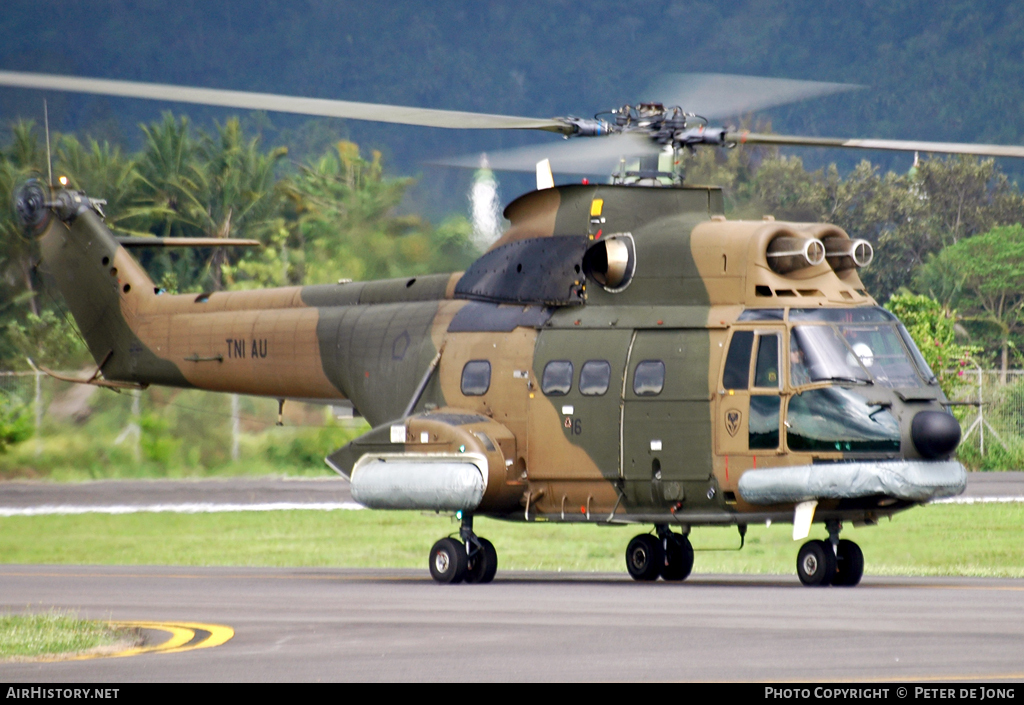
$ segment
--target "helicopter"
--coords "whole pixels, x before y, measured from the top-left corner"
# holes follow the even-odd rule
[[[540,119],[53,75],[0,72],[0,85],[193,103],[458,129],[540,130],[562,135],[566,142],[489,155],[493,168],[536,170],[537,188],[507,205],[508,230],[464,272],[384,280],[171,296],[156,286],[129,250],[143,246],[224,246],[225,240],[120,237],[105,226],[101,201],[48,180],[25,183],[16,193],[14,207],[24,228],[38,235],[43,267],[57,284],[98,366],[90,379],[61,378],[120,389],[162,385],[299,400],[349,401],[372,429],[326,457],[326,465],[350,481],[353,499],[370,508],[454,513],[460,522],[459,533],[439,539],[428,552],[429,572],[438,583],[489,583],[497,574],[497,549],[473,529],[476,515],[523,522],[563,522],[654,527],[627,542],[626,569],[636,581],[683,581],[693,571],[694,551],[688,537],[693,526],[737,526],[742,542],[750,523],[791,523],[796,541],[822,523],[828,538],[807,540],[798,551],[795,569],[804,586],[857,586],[865,569],[862,549],[839,535],[844,524],[869,525],[917,505],[965,491],[966,469],[953,457],[962,433],[937,380],[902,324],[868,294],[857,272],[872,263],[873,247],[831,224],[726,219],[722,189],[688,184],[675,166],[682,150],[743,144],[807,146],[1024,157],[1023,147],[872,139],[836,139],[755,133],[712,124],[713,110],[699,115],[669,102],[625,105],[589,118]],[[857,88],[846,85],[756,78],[760,95],[720,108],[729,114]],[[605,168],[611,163],[609,183],[554,184],[553,170]],[[688,97],[735,88],[742,77],[691,74]]]

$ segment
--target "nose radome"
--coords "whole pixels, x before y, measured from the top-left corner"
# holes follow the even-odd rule
[[[922,456],[929,459],[935,459],[948,456],[957,446],[961,439],[961,429],[957,420],[948,413],[936,411],[921,411],[914,416],[911,427],[911,437],[915,447]]]

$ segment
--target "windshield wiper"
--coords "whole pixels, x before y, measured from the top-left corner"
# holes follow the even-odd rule
[[[833,376],[819,381],[830,381],[850,383],[864,385],[872,385],[875,383],[871,380],[867,380],[849,377],[839,377]]]

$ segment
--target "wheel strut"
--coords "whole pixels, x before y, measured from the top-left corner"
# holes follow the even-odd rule
[[[466,569],[464,581],[468,583],[488,583],[492,581],[496,573],[497,567],[497,556],[493,544],[486,539],[477,536],[473,529],[473,514],[469,512],[460,512],[461,520],[459,534],[466,551]]]

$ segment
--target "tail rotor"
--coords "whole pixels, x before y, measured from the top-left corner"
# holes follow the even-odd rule
[[[25,233],[31,235],[39,235],[44,231],[49,223],[52,212],[50,208],[50,191],[44,182],[37,178],[31,178],[18,185],[14,190],[12,196],[12,204],[15,216]]]

